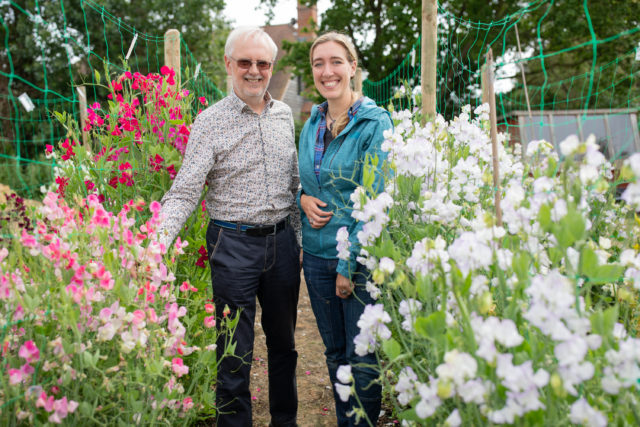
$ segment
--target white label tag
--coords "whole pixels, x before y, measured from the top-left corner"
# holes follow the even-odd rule
[[[199,62],[196,67],[194,77],[194,81],[198,77],[201,65]]]
[[[82,91],[80,87],[76,87],[78,93],[80,97],[80,98],[85,99],[85,95],[83,91]]]
[[[35,107],[28,94],[24,93],[22,93],[18,98],[18,99],[27,112],[32,112],[35,108]]]
[[[412,49],[411,52],[411,67],[414,68],[415,66],[415,49]]]
[[[128,60],[138,38],[138,34],[136,33],[132,41],[126,56],[124,60]]]

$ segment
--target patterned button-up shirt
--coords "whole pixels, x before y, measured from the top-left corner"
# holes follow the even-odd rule
[[[256,225],[277,223],[289,215],[298,236],[300,235],[300,217],[295,200],[299,184],[299,177],[293,118],[289,107],[265,94],[266,106],[260,115],[256,113],[233,93],[203,111],[196,119],[192,127],[183,162],[170,190],[163,197],[161,214],[165,218],[160,228],[159,240],[166,245],[171,244],[187,219],[195,208],[206,180],[209,186],[204,202],[210,218]]]

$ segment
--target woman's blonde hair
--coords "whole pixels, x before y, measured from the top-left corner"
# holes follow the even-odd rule
[[[357,67],[358,62],[357,53],[354,45],[349,36],[333,31],[321,35],[315,39],[310,49],[310,62],[313,63],[313,53],[315,48],[319,45],[328,42],[334,42],[342,46],[345,50],[346,56],[349,63],[355,62]],[[348,110],[336,118],[331,129],[332,135],[335,137],[345,128],[349,121]],[[359,96],[356,92],[352,90],[352,94],[351,105]]]

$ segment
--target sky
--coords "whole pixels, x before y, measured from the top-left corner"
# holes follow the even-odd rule
[[[232,26],[241,26],[250,25],[261,26],[266,24],[266,17],[264,11],[264,7],[257,8],[260,4],[260,0],[227,0],[224,11],[224,15],[232,22]],[[288,23],[293,18],[297,18],[297,0],[279,0],[278,4],[274,10],[275,14],[272,24],[281,24]],[[329,7],[330,0],[318,0],[318,18]]]

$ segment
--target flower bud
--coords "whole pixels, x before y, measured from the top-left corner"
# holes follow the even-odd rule
[[[551,376],[550,380],[550,384],[553,391],[557,396],[561,398],[566,396],[566,391],[563,386],[563,382],[561,377],[560,376],[557,372],[554,372]]]
[[[383,272],[378,268],[376,268],[373,273],[372,276],[373,281],[378,285],[380,285],[384,283],[385,277],[385,273]]]
[[[493,306],[493,300],[491,292],[485,291],[479,298],[478,305],[479,305],[478,309],[479,309],[480,314],[484,315],[488,313],[492,310]]]
[[[450,382],[448,381],[444,381],[440,380],[438,383],[437,390],[437,396],[442,399],[444,399],[448,398],[452,396],[452,386]]]

